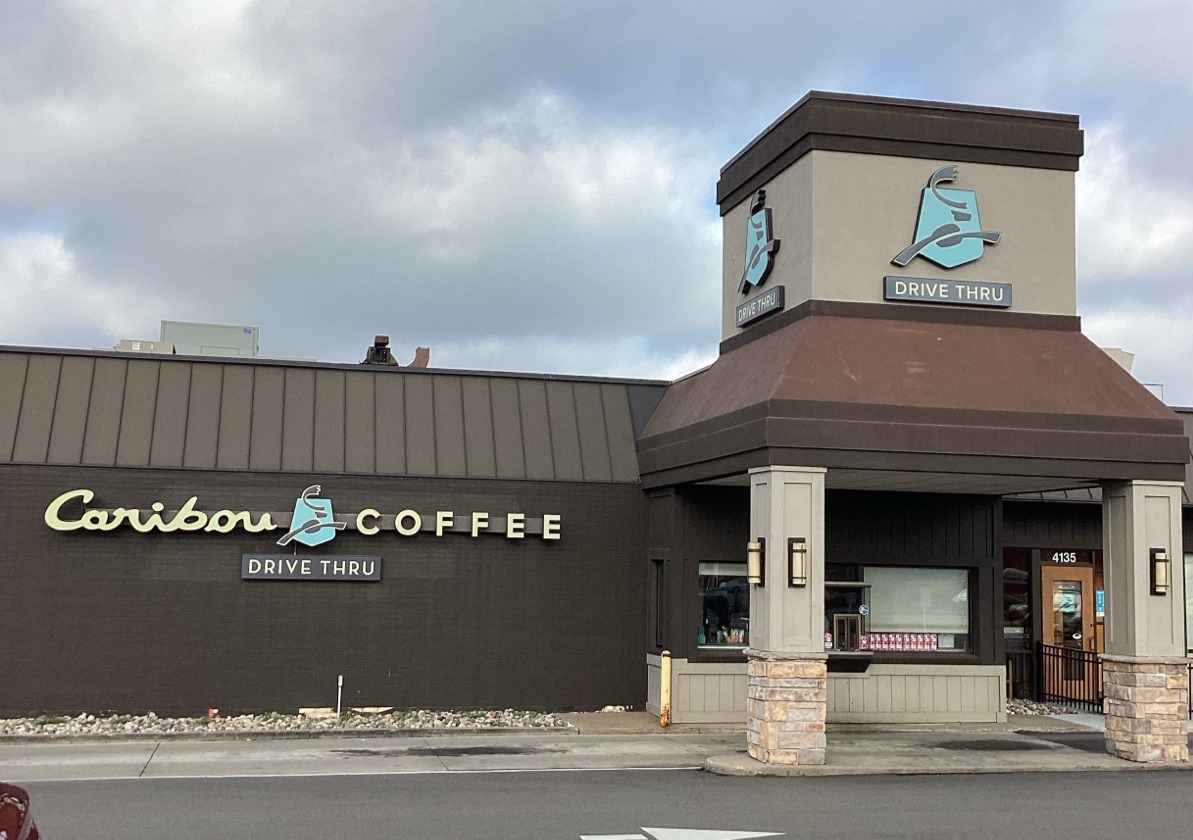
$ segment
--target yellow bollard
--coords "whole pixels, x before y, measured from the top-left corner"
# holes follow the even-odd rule
[[[660,697],[660,715],[659,722],[661,727],[669,727],[671,723],[671,693],[672,671],[671,654],[669,650],[663,650],[661,654]]]

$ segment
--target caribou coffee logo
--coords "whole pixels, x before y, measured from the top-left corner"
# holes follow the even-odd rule
[[[295,541],[310,547],[316,546],[327,542],[334,538],[336,531],[346,529],[346,523],[335,521],[330,499],[314,497],[321,492],[321,485],[313,485],[306,488],[297,499],[291,521],[290,530],[276,543],[281,546],[286,546]]]
[[[923,189],[914,242],[892,260],[893,264],[904,268],[915,257],[920,256],[946,269],[951,269],[977,260],[983,256],[985,244],[997,245],[1002,233],[981,229],[975,191],[949,188],[941,189],[938,185],[955,181],[958,176],[958,167],[954,165],[937,170],[929,179],[927,187]]]
[[[747,225],[746,246],[746,266],[738,290],[745,295],[751,288],[763,285],[773,268],[774,256],[779,250],[780,241],[773,238],[771,210],[765,207],[766,194],[764,189],[759,189],[755,195]]]

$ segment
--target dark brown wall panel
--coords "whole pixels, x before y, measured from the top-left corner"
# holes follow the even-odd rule
[[[276,470],[281,468],[282,439],[285,383],[285,370],[278,368],[256,368],[255,374],[252,421],[250,439],[250,468],[260,470]]]
[[[107,358],[96,359],[88,410],[82,458],[83,464],[99,464],[110,465],[115,463],[123,410],[125,384],[128,368],[128,360]]]
[[[20,462],[42,462],[46,460],[62,361],[58,357],[42,356],[30,356],[13,451],[13,460]]]
[[[317,371],[315,387],[314,430],[314,470],[340,472],[344,470],[345,452],[345,374],[340,371]]]
[[[376,406],[374,395],[374,383],[377,377],[366,373],[347,373],[345,383],[345,467],[349,472],[364,473],[374,472],[376,468],[375,448]]]
[[[497,475],[492,408],[488,379],[468,377],[462,379],[463,408],[465,423],[465,449],[468,475],[472,477],[492,477]]]
[[[217,466],[223,380],[223,367],[212,364],[196,364],[191,367],[191,377],[183,461],[184,466],[198,468],[213,468]]]
[[[249,466],[250,439],[252,424],[254,369],[242,366],[224,366],[220,410],[217,467],[221,469],[245,469]]]
[[[433,475],[436,471],[435,454],[435,422],[432,378],[428,376],[408,376],[404,378],[407,458],[407,472],[416,475]]]
[[[1103,548],[1101,504],[1070,504],[1015,502],[1003,503],[1003,545],[1009,547],[1075,549],[1099,549]]]
[[[496,378],[490,381],[490,389],[492,402],[497,475],[503,478],[521,478],[526,476],[526,466],[522,434],[522,422],[517,380]]]
[[[583,476],[586,480],[605,481],[612,481],[612,476],[608,438],[609,438],[602,401],[601,385],[594,383],[575,383],[574,388],[579,438],[583,468]]]
[[[465,449],[465,431],[460,377],[434,376],[433,381],[433,391],[435,423],[436,473],[442,476],[464,476],[467,472]]]
[[[0,460],[11,460],[17,429],[28,362],[28,356],[21,354],[0,354],[0,394],[5,395],[0,401]]]
[[[376,374],[374,378],[376,405],[376,462],[378,472],[398,474],[405,473],[407,468],[407,451],[404,376],[388,374]]]
[[[150,465],[175,467],[182,466],[189,408],[190,376],[193,365],[189,363],[164,362],[160,369],[150,456]]]
[[[545,385],[542,381],[524,380],[518,382],[519,401],[522,424],[522,434],[526,465],[526,474],[528,478],[541,479],[554,479],[552,443]]]
[[[557,479],[570,480],[582,480],[584,476],[576,408],[576,401],[572,383],[553,381],[545,382],[547,396],[550,431],[551,449],[554,460],[554,474]]]
[[[125,385],[116,463],[122,466],[144,466],[149,463],[154,421],[154,413],[157,402],[158,379],[160,362],[133,359],[129,361]]]
[[[83,357],[64,357],[62,364],[48,454],[49,462],[77,464],[81,461],[95,359]]]
[[[2,465],[0,475],[7,502],[0,509],[0,573],[11,608],[0,613],[0,716],[109,710],[196,715],[213,706],[227,713],[329,705],[339,673],[344,676],[345,704],[410,708],[598,708],[609,703],[641,707],[645,700],[644,514],[642,493],[632,485],[450,479],[399,481],[384,477],[296,475]],[[197,494],[200,507],[289,511],[302,487],[322,481],[339,514],[364,508],[475,511],[562,514],[559,542],[461,534],[404,538],[390,531],[371,538],[347,531],[312,554],[376,554],[384,559],[380,583],[331,583],[240,580],[241,554],[274,551],[271,534],[140,534],[126,527],[112,532],[53,532],[41,521],[46,503],[66,489],[89,486],[106,505],[147,506],[158,499],[171,509]],[[544,679],[544,644],[565,654],[550,660],[550,679]]]
[[[282,469],[290,471],[310,471],[313,465],[314,439],[314,399],[316,370],[295,368],[285,370],[284,416],[282,430]]]

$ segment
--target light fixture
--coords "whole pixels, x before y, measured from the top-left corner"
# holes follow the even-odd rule
[[[761,537],[747,543],[747,576],[749,583],[761,586],[765,586],[765,537]]]
[[[804,537],[789,537],[788,542],[788,587],[802,587],[807,585],[807,543]]]
[[[1171,562],[1167,549],[1161,548],[1150,548],[1151,590],[1152,595],[1164,596],[1168,594],[1170,588]]]

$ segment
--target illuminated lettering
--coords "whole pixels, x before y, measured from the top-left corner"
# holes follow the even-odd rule
[[[376,509],[367,508],[358,513],[356,519],[356,530],[362,534],[371,536],[379,533],[380,529],[378,526],[365,524],[366,517],[374,519],[378,519],[382,516]]]
[[[511,513],[507,515],[507,523],[506,534],[507,538],[516,539],[520,539],[524,537],[524,514],[518,513]]]
[[[488,527],[489,521],[489,514],[486,512],[474,512],[471,517],[471,537],[477,537],[480,530]]]
[[[416,511],[408,509],[400,512],[395,519],[395,528],[402,536],[411,536],[418,533],[422,526],[422,518]],[[403,524],[408,518],[413,524],[407,528]]]
[[[450,511],[436,511],[436,527],[435,532],[436,536],[442,536],[445,529],[453,527],[454,521],[454,512]]]
[[[561,515],[557,514],[544,514],[543,519],[543,529],[542,538],[545,540],[556,540],[560,539],[560,533]]]

